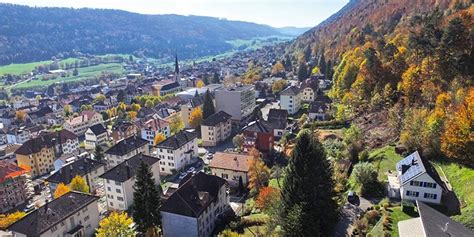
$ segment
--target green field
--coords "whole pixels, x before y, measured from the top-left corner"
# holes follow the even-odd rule
[[[53,62],[49,60],[47,61],[42,61],[29,63],[19,64],[13,64],[2,66],[0,66],[0,76],[3,75],[7,74],[18,75],[29,73],[37,67],[43,65],[48,64]]]
[[[115,73],[119,73],[119,74],[123,73],[123,68],[121,64],[117,63],[110,63],[106,64],[102,64],[94,66],[86,67],[78,69],[79,74],[76,76],[63,77],[59,76],[55,79],[52,79],[44,81],[39,78],[35,80],[31,80],[26,82],[20,83],[14,86],[13,89],[21,89],[33,87],[44,87],[48,86],[57,82],[70,82],[82,80],[92,78],[98,76],[103,72]]]
[[[396,163],[400,161],[400,160],[404,158],[395,152],[395,147],[389,145],[384,147],[376,149],[370,152],[369,157],[369,159],[377,170],[378,172],[378,177],[379,181],[386,181],[387,179],[387,172],[390,170],[395,171],[396,169]]]

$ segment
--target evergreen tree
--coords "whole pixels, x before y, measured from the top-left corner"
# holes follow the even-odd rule
[[[298,80],[301,81],[302,81],[308,78],[308,69],[306,63],[302,62],[303,63],[300,63],[298,70]]]
[[[98,147],[97,145],[95,149],[94,156],[95,160],[99,161],[103,161],[104,157],[104,153],[102,148],[99,144]]]
[[[215,109],[211,95],[209,90],[207,90],[205,94],[203,108],[203,119],[207,119],[210,116],[215,113]]]
[[[289,56],[287,56],[285,60],[285,70],[289,72],[292,71],[292,64],[291,60]]]
[[[157,232],[157,227],[161,227],[161,218],[159,209],[161,205],[161,188],[159,184],[156,184],[151,171],[150,166],[143,162],[141,162],[137,171],[135,184],[134,185],[134,207],[132,212],[133,216],[133,219],[137,225],[136,229],[140,232],[149,236],[156,236]]]
[[[122,90],[121,89],[117,95],[117,102],[125,102],[125,98],[126,96],[124,91]]]
[[[217,84],[221,83],[220,82],[220,78],[217,72],[215,72],[213,76],[213,78],[212,83]]]
[[[295,146],[288,167],[288,172],[283,183],[282,192],[283,216],[292,215],[290,223],[284,217],[283,229],[287,236],[330,236],[333,226],[337,217],[337,205],[333,198],[335,197],[331,166],[328,161],[321,143],[307,130],[303,130],[297,137]],[[291,226],[295,221],[302,226],[296,229]],[[300,209],[296,214],[294,209]]]
[[[324,53],[321,54],[318,64],[318,68],[319,67],[322,74],[326,75],[326,71],[327,73],[326,69],[327,65],[325,60]]]

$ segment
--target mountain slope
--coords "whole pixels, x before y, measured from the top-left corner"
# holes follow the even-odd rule
[[[208,17],[169,15],[145,15],[116,10],[53,8],[36,8],[7,4],[0,4],[0,64],[27,62],[49,59],[53,56],[72,56],[77,52],[93,54],[122,53],[134,53],[159,58],[172,56],[177,50],[181,58],[191,58],[221,53],[232,48],[225,41],[282,34],[270,26],[238,21],[231,21]]]

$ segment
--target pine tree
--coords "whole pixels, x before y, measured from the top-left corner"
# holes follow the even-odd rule
[[[302,62],[304,63],[300,63],[298,70],[298,79],[299,81],[303,81],[303,80],[307,79],[309,72],[308,74],[308,69],[306,63]]]
[[[98,146],[96,146],[94,154],[94,159],[98,161],[103,161],[104,157],[104,153],[102,148],[99,144]]]
[[[324,53],[322,53],[319,60],[318,64],[318,68],[319,67],[322,74],[326,75],[327,71],[326,73],[326,67],[327,65],[325,60]]]
[[[203,119],[207,119],[210,116],[215,113],[215,109],[211,95],[209,90],[207,90],[205,94],[203,108]]]
[[[220,82],[220,78],[217,72],[215,72],[213,76],[213,78],[212,83],[217,84],[221,83]]]
[[[159,184],[156,184],[151,171],[150,166],[143,162],[141,162],[137,171],[135,184],[134,185],[134,207],[132,212],[133,216],[133,219],[137,225],[137,230],[142,233],[146,233],[149,236],[157,236],[157,228],[161,226],[161,218],[159,209],[161,205],[161,188]]]
[[[312,133],[304,129],[297,137],[295,146],[288,167],[288,172],[283,183],[282,192],[283,216],[292,215],[291,223],[286,222],[285,217],[282,227],[287,236],[330,236],[333,225],[337,217],[337,205],[333,198],[335,197],[331,166],[326,158],[324,150],[320,142],[314,138]],[[291,228],[296,219],[301,228]],[[296,214],[294,209],[300,209]]]

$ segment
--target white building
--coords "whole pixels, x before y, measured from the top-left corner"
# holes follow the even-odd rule
[[[83,193],[73,191],[63,195],[59,198],[55,199],[30,213],[13,224],[8,229],[13,232],[13,236],[20,237],[38,236],[39,237],[64,236],[79,237],[90,237],[94,235],[99,223],[98,201],[99,197]]]
[[[74,118],[69,119],[64,122],[64,128],[72,132],[77,135],[80,136],[84,135],[84,134],[89,127],[98,123],[102,123],[103,122],[102,115],[99,113],[92,111],[83,111],[80,115]]]
[[[256,101],[255,90],[253,86],[249,85],[240,85],[235,87],[220,89],[216,90],[215,95],[216,111],[223,111],[231,115],[234,121],[238,122],[252,114],[253,111],[256,106]]]
[[[94,125],[87,129],[86,133],[85,134],[85,139],[84,143],[86,151],[87,150],[92,150],[96,148],[96,146],[101,146],[106,145],[106,144],[108,140],[108,136],[106,128],[101,124],[100,123]]]
[[[444,189],[446,190],[445,185],[432,165],[427,161],[422,159],[417,151],[414,152],[396,164],[397,173],[396,176],[389,176],[389,184],[388,188],[389,196],[395,198],[399,196],[402,200],[417,201],[415,200],[431,203],[440,204]]]
[[[138,154],[150,155],[149,147],[148,145],[148,141],[138,137],[132,136],[120,141],[105,152],[107,162],[109,167],[113,167],[122,162]]]
[[[133,203],[133,195],[134,191],[133,186],[135,182],[135,175],[139,165],[143,162],[150,166],[156,183],[158,186],[160,182],[159,169],[159,159],[157,158],[140,154],[134,156],[112,168],[100,177],[104,179],[107,204],[108,210],[117,210],[126,211]]]
[[[147,140],[149,144],[149,145],[153,145],[155,136],[160,133],[164,135],[165,137],[169,137],[171,135],[169,123],[166,121],[162,119],[158,118],[153,118],[148,120],[142,125],[141,126],[141,138]]]
[[[197,134],[193,132],[189,132],[185,130],[183,130],[178,133],[168,138],[157,145],[157,150],[158,158],[160,158],[160,162],[161,172],[167,174],[171,174],[174,170],[178,171],[186,165],[189,164],[192,158],[198,155]]]
[[[166,200],[161,208],[161,212],[163,235],[169,237],[193,236],[200,237],[207,237],[211,236],[216,225],[216,221],[220,215],[229,208],[229,196],[226,189],[225,180],[216,176],[206,174],[202,172],[194,174],[189,174],[181,181],[177,190]]]
[[[300,90],[295,86],[291,86],[283,90],[280,94],[280,108],[288,111],[288,114],[292,115],[296,113],[300,110],[301,106]]]
[[[201,123],[201,137],[203,146],[216,146],[220,142],[224,141],[230,137],[232,129],[231,122],[231,115],[230,115],[223,111],[220,111],[210,116]]]

